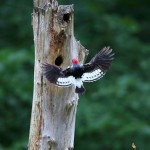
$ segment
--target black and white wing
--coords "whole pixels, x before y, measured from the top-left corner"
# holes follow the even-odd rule
[[[114,59],[114,54],[110,48],[108,47],[104,47],[96,56],[92,58],[92,60],[88,63],[83,65],[82,69],[83,69],[82,81],[85,82],[92,82],[97,80],[103,77],[109,68],[113,59]]]
[[[63,71],[63,69],[54,65],[48,64],[49,63],[45,63],[42,65],[43,73],[43,74],[47,79],[49,81],[52,83],[56,84],[58,86],[71,86],[71,85],[73,81],[73,77],[71,75],[71,70],[72,69],[68,68]]]

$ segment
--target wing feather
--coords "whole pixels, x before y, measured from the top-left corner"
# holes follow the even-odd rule
[[[54,65],[48,64],[49,63],[44,63],[43,65],[42,63],[43,74],[47,79],[49,81],[52,83],[53,83],[59,86],[71,86],[72,82],[72,80],[71,76],[68,75],[72,74],[68,72],[70,72],[70,68],[68,68],[64,70],[61,68]]]
[[[94,57],[93,57],[89,63],[83,65],[82,70],[83,68],[83,73],[82,80],[85,82],[92,82],[97,80],[104,76],[107,71],[109,68],[111,64],[113,59],[114,59],[114,54],[110,48],[111,47],[105,47]],[[98,70],[100,71],[98,74]]]
[[[84,72],[90,72],[98,68],[105,72],[109,69],[110,66],[112,61],[114,58],[114,53],[111,51],[113,50],[108,47],[104,47],[95,57],[93,57],[89,63],[83,65],[84,69]]]

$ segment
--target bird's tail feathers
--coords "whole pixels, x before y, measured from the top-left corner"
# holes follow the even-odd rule
[[[80,88],[76,86],[75,92],[79,94],[81,94],[85,92],[85,89],[82,85]]]

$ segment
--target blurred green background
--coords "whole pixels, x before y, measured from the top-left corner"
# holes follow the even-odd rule
[[[80,97],[78,108],[76,125],[75,150],[130,150],[133,141],[139,150],[146,150],[150,149],[150,0],[137,0],[133,1],[125,0],[75,0],[59,0],[59,4],[75,4],[75,32],[76,38],[80,40],[85,47],[90,50],[88,61],[104,46],[111,46],[116,53],[115,58],[109,71],[103,79],[97,82],[85,85],[87,91],[84,96]],[[26,150],[27,148],[31,109],[33,86],[34,47],[33,42],[33,35],[31,23],[31,16],[33,4],[32,0],[8,0],[4,1],[0,1],[0,150]]]

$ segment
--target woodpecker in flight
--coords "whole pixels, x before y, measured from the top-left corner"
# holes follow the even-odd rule
[[[75,87],[75,92],[80,94],[84,93],[85,89],[84,90],[83,82],[92,82],[97,80],[103,77],[109,68],[113,59],[114,59],[114,54],[110,48],[108,47],[104,47],[101,51],[92,58],[90,62],[82,65],[79,64],[78,59],[74,58],[73,60],[72,58],[72,66],[67,68],[68,69],[62,69],[62,68],[51,64],[45,63],[42,66],[43,70],[43,74],[47,79],[49,81],[52,83],[56,84],[57,86],[64,87],[70,86],[73,84]]]

